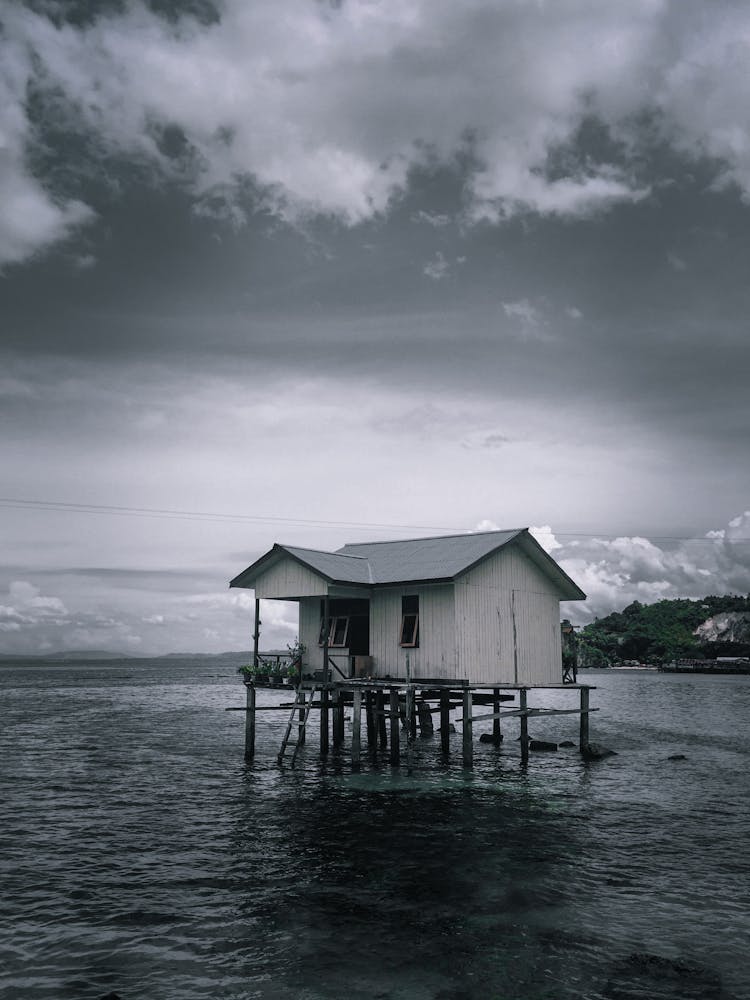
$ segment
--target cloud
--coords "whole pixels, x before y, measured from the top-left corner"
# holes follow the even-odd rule
[[[567,606],[577,622],[585,622],[614,610],[620,610],[634,600],[650,603],[663,599],[690,598],[695,599],[713,594],[750,593],[750,510],[729,522],[728,528],[706,532],[705,537],[680,541],[671,547],[657,545],[653,540],[637,536],[564,540],[556,539],[549,528],[540,529],[546,534],[545,548],[550,551],[550,540],[555,548],[555,559],[587,594],[587,601]]]
[[[448,276],[449,272],[449,265],[442,252],[437,251],[433,259],[427,262],[423,267],[423,274],[435,281],[439,281]]]
[[[274,0],[223,0],[216,20],[206,24],[187,14],[167,20],[136,0],[119,10],[105,4],[82,25],[11,0],[4,13],[0,83],[0,193],[3,197],[0,260],[18,262],[92,219],[92,207],[65,190],[64,178],[84,169],[94,175],[117,155],[187,188],[204,207],[217,194],[240,225],[248,216],[245,198],[249,182],[256,204],[293,223],[319,212],[353,224],[388,211],[408,185],[412,168],[429,163],[466,164],[466,218],[500,221],[520,212],[579,217],[649,196],[649,184],[638,175],[644,157],[660,141],[693,161],[712,159],[715,186],[737,185],[746,197],[750,192],[750,140],[746,126],[750,79],[745,71],[750,10],[725,1],[714,5],[572,0],[554,4],[437,0],[349,0],[341,5],[288,0],[283,19]],[[86,157],[58,175],[44,166],[44,147],[53,129],[85,138]],[[612,147],[597,153],[581,145],[581,128],[592,119],[601,123]],[[444,226],[442,214],[426,208],[416,213],[421,223]]]
[[[541,320],[540,312],[526,299],[513,302],[502,302],[502,307],[504,312],[507,317],[520,320],[524,324],[530,326],[538,326]]]

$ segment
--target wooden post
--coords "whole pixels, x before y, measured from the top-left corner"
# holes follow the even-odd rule
[[[433,726],[432,715],[429,704],[424,701],[418,701],[417,706],[421,736],[432,735],[434,730]]]
[[[327,686],[321,689],[320,699],[321,697],[320,720],[320,750],[321,756],[327,755],[329,750],[329,692]]]
[[[493,721],[493,730],[492,734],[494,743],[499,744],[501,741],[502,737],[499,718],[495,718]],[[500,692],[498,688],[493,688],[493,714],[497,715],[500,710]]]
[[[473,740],[472,703],[472,691],[466,688],[463,693],[463,761],[464,767],[471,768],[473,765]]]
[[[256,596],[255,601],[254,628],[253,637],[253,666],[257,669],[259,662],[259,646],[260,624],[260,601]]]
[[[328,687],[329,665],[329,598],[327,593],[324,599],[324,607],[323,611],[324,623],[323,628],[324,634],[323,651],[323,661],[321,697],[320,722],[320,750],[321,756],[327,755],[329,748],[329,702],[330,698]]]
[[[440,713],[441,751],[446,754],[449,753],[450,743],[450,691],[440,691]]]
[[[400,724],[399,711],[399,694],[397,689],[393,688],[390,692],[390,732],[391,744],[390,763],[393,765],[398,765],[400,761],[400,741],[399,728]]]
[[[590,742],[589,737],[589,717],[588,713],[589,707],[589,689],[586,687],[581,687],[580,692],[580,706],[581,710],[580,721],[580,727],[579,748],[582,753]]]
[[[338,747],[343,743],[344,737],[344,716],[343,693],[339,691],[335,691],[332,696],[333,708],[332,713],[333,717],[332,721],[333,743],[333,747]]]
[[[255,730],[256,714],[255,710],[256,702],[256,691],[254,685],[246,685],[246,692],[245,737],[245,760],[252,760],[254,756],[255,742]]]
[[[365,708],[366,730],[368,750],[371,753],[375,753],[377,748],[377,729],[373,701],[373,693],[369,690],[365,692]]]
[[[417,733],[417,725],[415,709],[415,698],[413,688],[409,686],[406,692],[406,718],[407,740],[412,742],[416,739]]]
[[[382,689],[378,689],[375,700],[376,706],[376,715],[379,738],[379,743],[380,749],[385,749],[387,745],[387,729],[385,715],[385,704],[384,693]]]
[[[528,762],[529,751],[528,718],[526,714],[527,708],[527,689],[520,689],[519,696],[520,708],[522,713],[520,717],[520,731],[521,759],[523,763]]]
[[[298,715],[298,745],[301,746],[305,743],[306,734],[305,715],[305,708],[303,706],[299,708]],[[310,692],[310,699],[312,699],[312,692]]]
[[[359,689],[354,689],[352,697],[352,764],[359,767],[361,748],[361,706],[362,694]]]

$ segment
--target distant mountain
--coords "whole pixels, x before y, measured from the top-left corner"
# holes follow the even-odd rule
[[[663,663],[682,658],[713,659],[717,657],[750,655],[750,597],[732,596],[709,596],[699,600],[663,600],[648,606],[635,601],[621,612],[615,612],[584,627],[577,637],[578,662],[580,666],[616,665],[628,661]]]

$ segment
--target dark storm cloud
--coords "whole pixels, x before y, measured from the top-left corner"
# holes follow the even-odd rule
[[[333,547],[348,539],[310,519],[469,527],[496,517],[504,527],[543,517],[586,528],[615,525],[626,541],[564,550],[597,600],[614,602],[624,586],[642,596],[746,578],[734,548],[715,561],[654,554],[630,536],[674,526],[699,535],[747,508],[747,353],[750,157],[746,135],[748,9],[734,3],[575,0],[534,4],[405,0],[329,4],[290,0],[282,19],[273,0],[73,4],[9,2],[3,12],[0,130],[2,134],[0,246],[0,454],[8,495],[140,507],[267,513],[302,520],[290,541]],[[196,648],[216,648],[225,633],[245,644],[250,594],[220,594],[227,580],[273,542],[275,527],[6,509],[2,528],[6,557],[19,571],[8,579],[8,634],[22,641],[20,616],[50,623],[57,607],[67,643],[97,644],[116,621],[124,648],[166,648],[168,622]],[[215,560],[246,543],[248,556]],[[281,614],[278,637],[294,627]],[[128,614],[107,611],[107,595]]]

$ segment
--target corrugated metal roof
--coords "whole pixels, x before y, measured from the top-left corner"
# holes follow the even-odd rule
[[[344,546],[335,553],[278,544],[229,583],[233,587],[252,587],[257,577],[286,555],[300,562],[332,583],[357,585],[366,587],[401,583],[426,582],[454,579],[494,552],[515,541],[541,570],[557,582],[562,598],[572,600],[586,598],[581,590],[546,552],[526,529],[522,529],[378,542],[352,543]]]
[[[365,557],[369,562],[374,582],[380,584],[415,581],[424,581],[453,578],[492,552],[502,547],[520,534],[523,529],[392,541],[348,544],[337,551],[342,555]]]
[[[281,548],[325,577],[336,582],[363,584],[368,585],[374,582],[371,578],[370,566],[366,556],[341,552],[335,553],[317,550],[313,550],[283,545]]]

